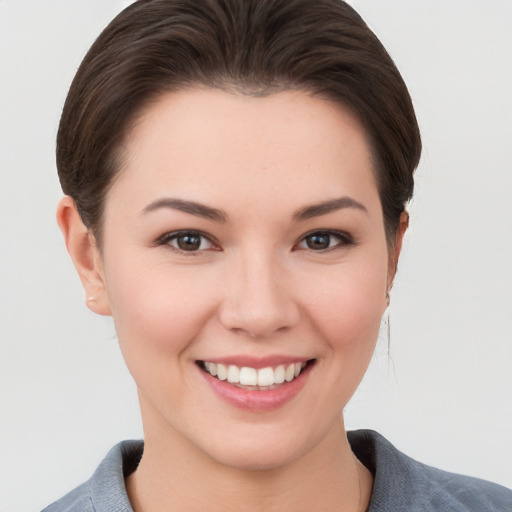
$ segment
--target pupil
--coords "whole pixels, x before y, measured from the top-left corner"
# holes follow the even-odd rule
[[[199,249],[201,243],[201,239],[199,235],[189,234],[185,234],[187,235],[182,235],[177,238],[177,241],[179,248],[185,251],[191,251]]]
[[[327,249],[330,244],[330,236],[327,234],[315,234],[309,236],[307,240],[307,244],[310,249]]]

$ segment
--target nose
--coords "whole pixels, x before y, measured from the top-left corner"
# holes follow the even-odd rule
[[[290,281],[280,265],[270,257],[265,258],[254,255],[250,257],[242,258],[235,267],[231,268],[222,293],[223,297],[219,315],[221,323],[227,329],[256,338],[267,338],[279,332],[288,331],[298,323],[300,318],[300,311],[294,296],[293,289]]]

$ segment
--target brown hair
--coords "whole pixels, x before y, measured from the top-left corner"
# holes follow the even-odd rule
[[[149,104],[163,94],[196,85],[234,90],[247,94],[265,95],[285,89],[301,89],[349,107],[363,123],[371,142],[375,161],[375,169],[388,242],[393,243],[400,217],[413,193],[413,172],[419,161],[421,150],[420,134],[408,90],[391,58],[377,38],[353,8],[340,0],[139,0],[120,13],[99,36],[83,60],[71,85],[63,110],[57,138],[57,166],[63,191],[74,199],[83,221],[101,243],[101,224],[105,197],[121,165],[123,140],[135,119]]]

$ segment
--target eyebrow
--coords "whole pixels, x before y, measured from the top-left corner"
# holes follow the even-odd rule
[[[353,208],[369,213],[365,206],[354,199],[347,196],[342,197],[325,201],[302,208],[293,215],[293,219],[300,221],[309,219],[313,217],[324,215],[342,209],[349,208]]]
[[[227,216],[223,211],[192,201],[173,198],[161,198],[151,203],[143,209],[144,214],[163,208],[174,209],[182,212],[201,217],[219,222],[226,222]]]
[[[223,223],[227,221],[227,216],[223,211],[194,201],[172,198],[162,198],[154,201],[143,209],[143,213],[148,213],[163,208],[173,209],[197,216]],[[324,215],[345,208],[354,208],[368,213],[366,207],[351,197],[345,196],[325,201],[304,207],[294,213],[293,218],[296,221],[303,221],[318,216]]]

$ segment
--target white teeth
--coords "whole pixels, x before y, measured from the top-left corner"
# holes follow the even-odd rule
[[[253,385],[251,386],[257,385],[258,381],[258,372],[254,368],[246,367],[242,367],[240,371],[239,382],[243,385],[248,385],[246,386]]]
[[[260,387],[270,386],[275,384],[274,371],[271,367],[266,367],[268,368],[259,369],[258,372],[258,377],[257,382]]]
[[[239,383],[240,381],[240,368],[234,365],[229,365],[227,374],[227,378],[228,382],[233,383]]]
[[[224,365],[219,363],[218,365],[217,363],[217,376],[219,380],[226,380],[227,376],[227,367]]]
[[[279,365],[276,369],[274,373],[274,379],[276,384],[280,384],[284,382],[285,380],[285,370],[284,365]]]
[[[230,383],[245,386],[257,386],[262,388],[266,388],[286,382],[290,382],[300,375],[302,369],[306,366],[307,362],[289,364],[288,366],[280,365],[274,368],[268,367],[257,369],[249,367],[244,367],[240,368],[235,365],[225,365],[221,363],[214,363],[205,361],[203,364],[204,369],[213,376],[221,380],[226,380]]]

